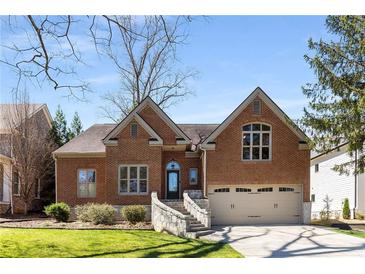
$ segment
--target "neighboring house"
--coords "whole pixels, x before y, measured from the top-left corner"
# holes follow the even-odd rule
[[[11,131],[9,127],[9,121],[16,119],[16,112],[15,105],[11,104],[0,104],[0,213],[23,213],[23,202],[19,199],[20,187],[18,179],[18,175],[12,164],[12,155],[11,142],[12,140],[11,135]],[[29,104],[29,115],[30,117],[38,120],[44,127],[47,135],[51,126],[52,119],[46,105],[44,104]],[[35,185],[34,194],[34,202],[41,199],[41,190],[42,182],[38,181]],[[13,201],[13,210],[11,210],[11,204]],[[12,116],[10,119],[8,115]]]
[[[319,218],[319,214],[325,205],[323,201],[327,194],[332,201],[331,204],[331,209],[335,216],[341,216],[342,212],[343,202],[348,197],[350,206],[352,219],[355,215],[356,212],[363,214],[365,213],[365,174],[354,175],[352,169],[348,175],[345,174],[341,175],[337,172],[333,170],[334,166],[348,162],[356,159],[356,153],[353,159],[351,159],[347,152],[347,142],[336,147],[328,153],[323,153],[319,154],[313,153],[311,160],[311,190],[312,212],[313,218]]]
[[[275,224],[298,223],[308,223],[310,219],[310,153],[304,134],[260,88],[256,88],[221,124],[175,124],[148,96],[133,111],[118,124],[96,124],[54,152],[56,163],[56,199],[74,206],[89,202],[108,203],[117,207],[132,204],[141,204],[150,209],[152,193],[153,215],[161,214],[160,210],[167,212],[169,207],[179,210],[185,214],[189,213],[202,222],[198,213],[204,214],[209,211],[199,211],[195,205],[189,206],[184,193],[189,192],[193,198],[201,197],[209,200],[210,215],[206,225],[213,224],[253,224],[268,223]],[[178,216],[171,219],[174,224],[169,226],[179,225],[186,220],[173,210],[169,213]],[[204,200],[199,200],[199,204],[208,207]],[[178,200],[184,198],[184,204],[178,204]],[[179,224],[175,219],[179,218],[183,221]]]

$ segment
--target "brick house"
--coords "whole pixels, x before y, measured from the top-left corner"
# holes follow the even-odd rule
[[[127,117],[118,124],[96,124],[77,137],[54,152],[56,163],[56,199],[68,203],[72,206],[89,202],[108,203],[118,207],[131,204],[142,204],[149,208],[152,200],[152,212],[154,200],[158,201],[157,208],[167,211],[170,206],[172,213],[183,218],[177,213],[197,215],[190,212],[196,205],[186,205],[195,199],[196,203],[205,206],[204,211],[209,213],[212,224],[307,223],[310,215],[309,188],[310,152],[306,142],[306,136],[260,88],[256,88],[221,124],[176,124],[147,96]],[[185,202],[185,193],[190,193],[192,198]]]
[[[9,121],[13,121],[16,122],[19,110],[22,105],[6,104],[0,104],[0,214],[7,213],[23,213],[24,203],[20,198],[21,185],[19,182],[19,175],[14,167],[13,162],[14,159],[11,142],[12,142],[11,131],[9,127]],[[41,130],[38,135],[46,138],[48,137],[48,133],[52,126],[52,118],[46,104],[30,104],[22,111],[26,112],[30,119],[35,119],[37,124]],[[32,194],[34,198],[30,206],[30,210],[37,210],[41,209],[41,201],[43,198],[44,191],[44,186],[49,184],[49,180],[53,180],[53,178],[48,178],[40,179],[34,184],[34,189]]]

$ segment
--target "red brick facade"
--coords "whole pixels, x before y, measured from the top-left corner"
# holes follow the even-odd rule
[[[150,136],[143,126],[134,121],[125,126],[117,137],[118,143],[106,145],[104,157],[57,158],[57,200],[66,202],[73,205],[89,202],[106,202],[114,205],[137,204],[150,204],[150,195],[152,191],[157,191],[160,198],[166,198],[166,166],[169,161],[177,161],[180,165],[180,199],[184,190],[197,189],[203,189],[203,182],[202,151],[198,150],[195,156],[187,152],[191,147],[175,143],[177,135],[171,128],[148,104],[138,113],[143,119],[163,140],[163,145],[155,145],[149,144]],[[262,184],[304,184],[304,201],[309,201],[309,174],[310,154],[309,150],[299,150],[299,144],[300,138],[267,106],[263,102],[261,115],[252,115],[252,104],[245,108],[224,130],[215,140],[216,149],[207,151],[207,159],[206,181],[207,185]],[[242,161],[242,125],[251,122],[264,122],[272,126],[272,159],[268,161]],[[148,193],[144,195],[120,195],[118,191],[118,169],[121,164],[128,165],[148,165]],[[92,168],[96,170],[96,198],[77,198],[77,169]],[[198,185],[189,185],[189,168],[198,168]],[[131,123],[137,123],[137,137],[131,138],[130,127]]]

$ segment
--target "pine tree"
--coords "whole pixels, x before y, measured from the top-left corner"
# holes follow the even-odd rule
[[[343,219],[350,219],[351,213],[350,211],[349,200],[348,198],[345,198],[343,206],[343,212],[342,210]]]
[[[326,20],[326,27],[332,38],[328,41],[320,40],[316,42],[310,39],[308,43],[309,49],[315,52],[313,56],[304,55],[306,61],[314,71],[317,79],[315,83],[307,84],[303,88],[303,92],[310,100],[309,107],[304,109],[303,124],[313,141],[313,145],[318,152],[327,152],[334,147],[348,141],[348,150],[351,160],[345,163],[334,166],[334,170],[343,173],[349,174],[352,169],[354,173],[364,173],[365,161],[364,146],[365,136],[365,16],[328,16]],[[360,156],[355,161],[354,156],[358,150]]]
[[[80,118],[77,112],[75,112],[73,119],[71,123],[71,128],[68,129],[68,139],[70,140],[79,135],[82,133],[82,123]]]
[[[66,143],[69,139],[68,135],[67,124],[64,113],[63,112],[59,104],[58,107],[56,111],[54,120],[52,122],[52,127],[50,131],[50,135],[51,137],[58,146],[61,146]]]

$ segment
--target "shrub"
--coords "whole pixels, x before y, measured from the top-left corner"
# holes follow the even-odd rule
[[[332,215],[331,204],[333,200],[329,198],[329,197],[327,194],[323,200],[324,206],[320,213],[320,219],[323,221],[328,221]]]
[[[349,200],[347,197],[344,201],[342,212],[343,219],[350,219],[350,216],[351,212],[350,214]]]
[[[54,203],[50,205],[46,206],[44,211],[48,217],[49,216],[50,216],[56,219],[57,221],[62,222],[67,222],[70,216],[70,208],[67,204],[63,202],[58,202],[60,203]]]
[[[124,206],[121,211],[122,217],[128,221],[133,224],[144,221],[146,213],[145,207],[140,205],[134,205],[130,206]]]
[[[83,222],[91,222],[94,224],[104,224],[109,225],[114,223],[115,221],[115,210],[111,205],[105,204],[100,204],[88,203],[88,204],[77,206],[75,210],[76,212],[77,219]]]

